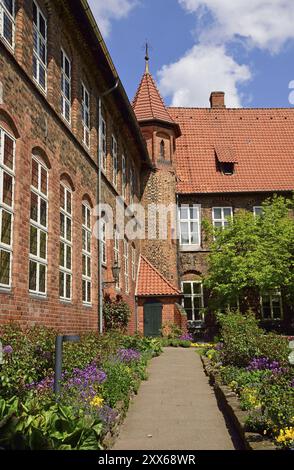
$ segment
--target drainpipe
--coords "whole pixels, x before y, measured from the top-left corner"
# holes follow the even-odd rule
[[[102,138],[101,140],[102,132],[102,102],[103,98],[110,94],[118,88],[119,84],[119,80],[118,78],[114,86],[99,96],[99,132],[98,155],[98,174],[96,203],[98,207],[102,199],[101,181],[102,179],[101,167],[102,161]],[[99,288],[98,297],[98,308],[99,326],[99,330],[100,334],[103,334],[103,328],[104,324],[103,319],[103,291],[102,268],[102,241],[99,233],[98,244],[98,284]]]

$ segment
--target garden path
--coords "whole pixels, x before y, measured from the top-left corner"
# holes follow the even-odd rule
[[[138,394],[131,405],[119,437],[113,450],[235,450],[234,445],[223,416],[218,407],[214,392],[203,370],[200,358],[194,349],[166,348],[161,356],[152,360],[149,370],[149,380],[142,383]]]

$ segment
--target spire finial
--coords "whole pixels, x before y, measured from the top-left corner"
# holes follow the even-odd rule
[[[147,41],[146,40],[146,45],[145,45],[146,47],[145,52],[146,50],[145,57],[145,73],[148,74],[149,74],[149,45]]]

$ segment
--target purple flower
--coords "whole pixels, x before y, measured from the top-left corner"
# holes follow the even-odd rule
[[[13,353],[13,349],[11,345],[8,345],[3,348],[3,353],[7,355],[11,355]]]
[[[220,342],[221,343],[216,344],[215,349],[215,350],[220,351],[224,348],[224,344]]]
[[[51,390],[53,390],[54,382],[54,378],[51,376],[47,376],[49,377],[46,377],[39,382],[33,382],[27,385],[26,388],[29,390],[35,390],[40,393]]]
[[[139,351],[132,349],[119,349],[117,353],[117,358],[122,362],[127,364],[133,362],[139,361],[141,357],[141,355]]]
[[[271,371],[274,374],[279,374],[284,373],[285,369],[281,367],[280,363],[277,361],[272,361],[268,358],[264,357],[259,357],[261,358],[255,358],[252,360],[247,368],[248,371],[267,370]]]
[[[184,334],[179,337],[179,340],[184,341],[188,341],[192,342],[193,340],[193,336],[191,334],[187,333]]]
[[[99,416],[102,422],[106,424],[107,426],[111,426],[114,422],[117,417],[118,413],[118,412],[106,405],[103,406],[103,407],[99,409]]]

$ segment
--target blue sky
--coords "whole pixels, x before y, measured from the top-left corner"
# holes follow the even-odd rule
[[[144,70],[144,52],[143,48],[146,38],[151,45],[150,56],[150,67],[167,104],[182,106],[208,106],[209,93],[214,90],[226,91],[227,106],[266,107],[291,107],[289,100],[289,84],[294,78],[294,0],[116,0],[90,0],[89,2],[129,97],[132,99]]]

